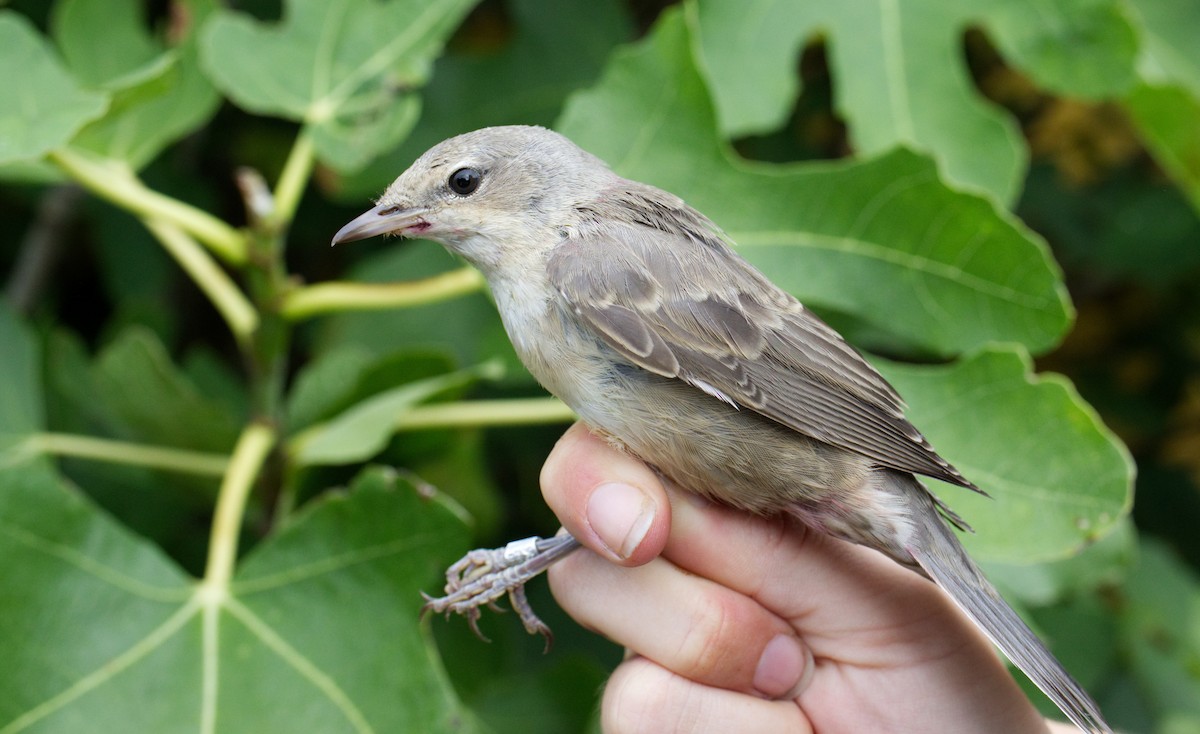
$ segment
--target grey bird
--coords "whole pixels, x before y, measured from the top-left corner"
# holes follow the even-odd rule
[[[1022,670],[1085,732],[1111,732],[1096,704],[993,588],[964,550],[951,527],[967,525],[914,477],[918,474],[979,491],[937,452],[903,414],[904,403],[889,383],[832,329],[739,256],[715,224],[671,193],[620,177],[565,137],[541,127],[510,126],[483,129],[446,140],[425,153],[387,189],[376,206],[337,231],[333,244],[384,234],[434,239],[478,268],[487,280],[508,334],[524,365],[543,386],[573,409],[592,431],[633,454],[681,487],[754,514],[791,514],[818,531],[867,546],[933,579],[1016,666]],[[522,583],[580,545],[570,536],[520,541],[497,551],[473,551],[448,572],[447,597],[429,600],[432,610],[464,613],[475,627],[480,608],[509,593],[529,630],[549,634],[524,601]]]

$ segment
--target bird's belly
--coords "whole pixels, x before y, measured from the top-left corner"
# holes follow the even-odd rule
[[[864,458],[806,437],[752,411],[736,408],[677,379],[664,378],[633,367],[619,367],[609,372],[595,398],[573,406],[588,425],[651,465],[680,486],[726,504],[760,514],[772,514],[826,506],[829,501],[839,498],[838,503],[854,507],[853,496],[864,490],[871,467]]]

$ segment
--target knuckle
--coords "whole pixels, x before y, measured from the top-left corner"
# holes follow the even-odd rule
[[[647,660],[635,657],[619,666],[606,685],[601,704],[601,729],[607,734],[666,734],[693,730],[688,723],[694,708],[687,681]]]
[[[741,667],[737,657],[738,641],[749,627],[748,616],[737,598],[729,594],[721,594],[703,596],[690,616],[675,654],[676,665],[672,666],[675,671],[690,679],[708,683],[726,682],[735,677]]]

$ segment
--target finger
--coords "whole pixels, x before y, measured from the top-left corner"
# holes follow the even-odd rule
[[[621,664],[610,678],[604,693],[601,714],[603,731],[615,734],[709,733],[740,732],[803,734],[813,731],[798,706],[792,701],[770,701],[731,691],[706,686],[679,676],[643,658],[633,658]]]
[[[703,684],[753,694],[766,698],[794,698],[811,678],[813,667],[811,654],[786,622],[746,596],[682,570],[661,558],[636,568],[620,568],[595,555],[584,553],[570,556],[551,570],[550,584],[558,603],[576,620],[678,674]]]
[[[664,488],[658,476],[639,460],[614,448],[577,422],[562,436],[542,468],[541,485],[546,501],[569,532],[586,546],[612,561],[625,565],[639,565],[657,556],[665,543],[670,527],[670,507]]]
[[[795,625],[818,658],[826,657],[867,665],[887,664],[908,658],[916,647],[926,656],[948,654],[967,637],[983,647],[991,647],[931,582],[873,550],[834,539],[789,518],[764,519],[706,502],[672,488],[682,499],[672,504],[672,531],[663,555],[680,567],[744,594]],[[961,634],[946,634],[952,629]]]

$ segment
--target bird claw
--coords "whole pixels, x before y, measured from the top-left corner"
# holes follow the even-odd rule
[[[511,542],[502,548],[472,550],[448,568],[446,574],[445,596],[435,598],[422,592],[425,602],[421,614],[431,611],[448,615],[454,613],[464,616],[473,632],[482,640],[489,641],[477,626],[483,605],[496,612],[506,611],[496,603],[507,594],[527,633],[542,635],[546,642],[546,652],[550,649],[554,638],[551,630],[534,612],[525,594],[525,584],[561,558],[581,546],[572,536],[563,534],[548,539],[533,537]]]

